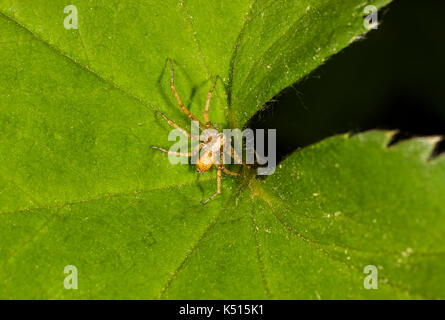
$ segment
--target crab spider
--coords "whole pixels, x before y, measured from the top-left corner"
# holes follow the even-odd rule
[[[169,59],[171,66],[171,79],[170,83],[172,92],[181,110],[193,121],[198,122],[200,130],[213,129],[205,131],[207,134],[203,137],[197,137],[193,136],[185,130],[180,127],[174,122],[166,117],[163,113],[157,111],[169,125],[180,131],[191,140],[199,140],[200,142],[193,151],[186,153],[175,152],[154,146],[151,148],[156,149],[168,154],[191,157],[202,150],[197,162],[197,171],[202,174],[211,169],[214,164],[217,171],[217,191],[209,198],[203,202],[204,205],[221,193],[221,180],[222,172],[229,175],[235,176],[239,176],[239,173],[233,172],[227,169],[223,163],[223,147],[226,142],[226,138],[223,133],[218,132],[218,128],[209,121],[209,115],[210,101],[218,79],[218,75],[208,93],[204,113],[204,118],[205,124],[201,123],[183,104],[175,87],[174,82],[174,69],[172,60]],[[231,151],[230,156],[238,162],[250,168],[237,154],[229,143]],[[219,154],[220,158],[217,164],[215,163]],[[213,133],[208,134],[209,131]]]

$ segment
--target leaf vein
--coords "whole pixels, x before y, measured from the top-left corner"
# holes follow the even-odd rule
[[[250,215],[251,219],[252,227],[252,231],[256,249],[256,254],[259,266],[263,284],[263,286],[269,299],[273,299],[266,277],[265,272],[265,268],[263,260],[261,255],[261,251],[259,242],[258,237],[258,231],[254,216],[254,206],[252,206]]]
[[[350,263],[349,264],[333,256],[318,242],[308,238],[304,236],[283,220],[279,214],[277,214],[273,207],[268,202],[263,199],[267,204],[270,208],[273,216],[278,220],[283,227],[296,236],[316,249],[328,258],[331,262],[335,262],[340,263],[345,266],[349,269],[361,274],[360,270],[358,270],[356,266]],[[413,297],[417,297],[421,299],[427,299],[427,298],[415,293],[413,293],[408,289],[392,283],[387,282],[383,284],[388,286],[404,294],[408,294]]]
[[[170,278],[169,278],[159,294],[158,299],[162,299],[163,296],[179,273],[180,271],[184,269],[185,265],[195,251],[201,243],[203,239],[207,236],[213,227],[217,222],[231,201],[234,196],[236,201],[242,193],[243,187],[246,185],[241,184],[237,191],[231,195],[222,208],[214,218],[210,222],[207,227],[195,243],[190,250],[187,251],[185,256],[182,261],[172,274]]]
[[[183,188],[181,187],[192,185],[198,183],[195,181],[191,182],[177,185],[172,185],[143,190],[137,190],[125,192],[105,194],[94,198],[83,199],[61,203],[50,206],[43,206],[27,208],[22,209],[18,210],[4,212],[0,212],[0,216],[4,215],[28,212],[42,210],[47,210],[65,207],[68,206],[87,203],[97,201],[128,196],[139,194],[144,194],[163,190],[167,190],[173,188]],[[199,182],[207,182],[215,180],[213,179],[206,179]]]
[[[46,45],[46,46],[78,67],[90,73],[103,82],[109,85],[113,88],[117,90],[126,96],[138,102],[142,105],[156,112],[160,112],[152,104],[146,101],[142,98],[138,96],[123,88],[113,81],[105,77],[97,72],[89,66],[85,66],[74,58],[65,53],[60,49],[50,43],[39,36],[34,32],[19,21],[13,17],[1,11],[0,12],[0,16],[9,21],[14,23],[21,28],[30,34],[36,40]]]

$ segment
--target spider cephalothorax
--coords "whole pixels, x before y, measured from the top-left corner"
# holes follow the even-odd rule
[[[203,202],[205,204],[216,196],[221,193],[221,172],[234,176],[239,176],[238,173],[230,171],[224,166],[223,159],[223,150],[226,143],[226,138],[223,133],[218,132],[217,128],[209,121],[208,115],[211,97],[217,82],[218,78],[217,76],[208,94],[205,107],[204,116],[205,124],[201,123],[182,103],[174,85],[174,70],[172,61],[170,59],[171,67],[171,89],[181,109],[190,119],[198,124],[200,129],[204,130],[204,136],[193,136],[185,130],[180,127],[175,123],[166,117],[163,113],[159,112],[169,125],[179,130],[191,140],[198,140],[198,144],[193,151],[186,153],[177,152],[168,150],[154,146],[152,148],[159,150],[168,154],[191,157],[199,152],[199,157],[196,164],[197,166],[197,171],[202,174],[211,169],[214,164],[217,169],[217,191],[210,198]],[[226,144],[230,149],[230,156],[235,159],[240,163],[246,165],[235,152],[229,143]]]

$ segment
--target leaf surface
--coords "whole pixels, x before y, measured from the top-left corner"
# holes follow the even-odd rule
[[[175,61],[175,83],[186,106],[201,119],[207,93],[216,74],[222,76],[212,100],[211,119],[222,127],[240,127],[275,94],[302,77],[365,31],[362,26],[365,1],[183,1],[179,2],[133,1],[78,1],[79,30],[63,29],[65,2],[53,0],[35,8],[26,1],[0,1],[0,223],[0,298],[368,298],[443,297],[443,268],[439,261],[443,254],[444,214],[439,200],[444,190],[444,160],[425,161],[434,144],[432,140],[416,140],[387,149],[388,133],[374,132],[349,138],[336,136],[290,156],[272,176],[260,181],[245,171],[240,179],[223,178],[223,194],[203,207],[200,202],[216,190],[214,171],[199,177],[191,166],[170,164],[165,156],[149,148],[152,144],[167,148],[172,144],[167,139],[170,128],[155,112],[160,110],[189,130],[188,120],[180,111],[170,91],[168,57]],[[364,290],[362,269],[365,264],[378,265],[381,279],[379,290]],[[64,290],[64,266],[75,265],[79,273],[79,290]]]

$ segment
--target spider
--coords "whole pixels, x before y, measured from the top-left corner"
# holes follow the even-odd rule
[[[184,106],[174,85],[174,69],[172,60],[169,59],[171,67],[171,75],[170,84],[172,92],[181,110],[193,121],[198,123],[201,130],[206,130],[205,137],[200,137],[193,136],[174,122],[161,112],[157,111],[168,124],[182,132],[190,140],[199,140],[199,143],[193,151],[186,153],[177,152],[168,150],[155,146],[150,146],[153,148],[168,154],[191,157],[200,151],[200,156],[196,164],[198,173],[202,174],[211,169],[214,164],[217,170],[217,191],[209,198],[202,203],[206,204],[211,200],[221,193],[221,182],[222,172],[232,176],[238,176],[241,174],[228,170],[223,163],[223,147],[226,142],[226,138],[224,134],[218,131],[218,127],[209,121],[209,110],[211,97],[219,77],[217,76],[211,88],[208,93],[205,106],[204,117],[205,125],[201,122]],[[238,162],[247,167],[250,168],[237,154],[230,144],[227,144],[231,147],[231,152],[230,156]],[[216,161],[219,154],[220,160]],[[212,130],[205,129],[214,129]]]

